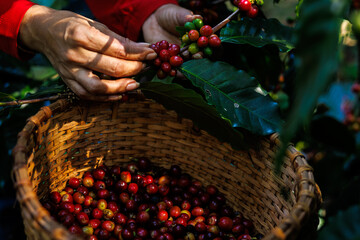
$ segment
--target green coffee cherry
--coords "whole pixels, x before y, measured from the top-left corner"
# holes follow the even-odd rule
[[[194,18],[193,23],[198,31],[199,29],[200,31],[200,29],[204,24],[202,20],[200,19],[195,19]]]
[[[188,49],[191,54],[195,54],[195,53],[199,52],[199,48],[197,44],[198,43],[192,43],[190,44]]]
[[[191,42],[189,37],[188,34],[189,33],[187,33],[183,35],[181,39],[182,43],[183,43],[187,44]]]
[[[213,53],[212,49],[209,47],[205,47],[203,51],[206,56],[211,56]]]
[[[196,29],[196,26],[191,22],[186,22],[184,26],[185,27],[187,31],[194,30]]]

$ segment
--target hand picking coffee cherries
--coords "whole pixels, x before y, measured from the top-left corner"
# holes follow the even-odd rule
[[[183,52],[182,56],[186,57],[190,56],[194,59],[198,59],[202,58],[206,55],[208,57],[212,55],[213,51],[212,49],[220,46],[221,42],[220,38],[215,34],[213,34],[212,27],[208,25],[204,25],[202,19],[196,19],[191,22],[186,22],[184,26],[186,28],[187,32],[181,37],[182,47],[188,46],[188,50]]]
[[[263,0],[233,0],[233,4],[238,7],[241,11],[245,13],[247,17],[252,18],[256,17],[258,13],[258,6],[264,5],[263,4]]]
[[[169,75],[173,77],[175,77],[177,72],[176,68],[182,65],[183,63],[183,58],[177,55],[180,53],[180,46],[176,44],[171,44],[165,40],[163,40],[149,46],[158,54],[158,57],[153,62],[156,67],[160,67],[157,72],[157,75],[159,79],[163,79],[167,76]]]

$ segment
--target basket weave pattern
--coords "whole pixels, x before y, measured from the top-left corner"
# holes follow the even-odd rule
[[[166,110],[162,105],[148,99],[132,99],[125,103],[87,103],[73,104],[65,100],[59,100],[48,107],[44,107],[35,115],[30,118],[23,130],[19,135],[17,144],[13,150],[14,162],[13,172],[18,201],[20,201],[27,239],[78,239],[67,231],[63,226],[51,219],[50,215],[41,205],[39,201],[48,195],[50,191],[63,189],[68,179],[75,176],[82,177],[83,173],[103,163],[110,165],[128,163],[131,158],[146,156],[156,165],[169,168],[171,164],[178,164],[186,172],[206,185],[215,184],[226,197],[229,205],[253,221],[257,231],[265,235],[265,239],[300,239],[298,235],[306,229],[317,227],[311,223],[320,201],[320,193],[314,180],[313,173],[305,158],[294,148],[290,146],[280,176],[273,173],[273,158],[279,143],[276,135],[256,139],[256,144],[249,149],[241,151],[232,149],[229,144],[220,142],[206,132],[195,128],[190,120],[181,118],[173,111]]]

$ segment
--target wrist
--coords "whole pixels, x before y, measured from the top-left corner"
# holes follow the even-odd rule
[[[18,47],[20,51],[27,53],[42,52],[44,45],[45,39],[42,38],[40,33],[47,30],[41,24],[51,15],[52,9],[42,6],[38,5],[34,5],[28,9],[23,18],[20,27],[18,37]]]

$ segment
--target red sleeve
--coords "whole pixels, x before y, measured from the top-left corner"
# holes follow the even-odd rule
[[[177,0],[105,0],[101,1],[97,0],[86,0],[87,3],[92,12],[97,19],[98,20],[109,27],[113,31],[134,41],[138,39],[141,28],[146,19],[158,8],[163,5],[168,3],[177,4]]]
[[[26,0],[7,0],[5,1],[1,1],[0,8],[0,50],[18,58],[22,58],[19,56],[19,52],[17,43],[17,39],[21,21],[22,21],[24,15],[29,8],[35,4],[31,2]]]

